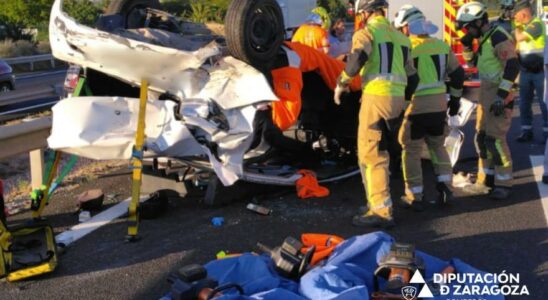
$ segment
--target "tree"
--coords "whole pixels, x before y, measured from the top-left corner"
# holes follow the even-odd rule
[[[44,24],[48,22],[50,11],[54,0],[11,0],[7,1],[0,1],[0,18],[11,24],[20,24],[28,28],[35,28],[42,24]]]
[[[93,25],[101,13],[101,9],[89,0],[65,0],[64,5],[64,11],[74,18],[80,23],[91,26]]]

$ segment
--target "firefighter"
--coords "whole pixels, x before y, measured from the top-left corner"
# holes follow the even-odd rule
[[[272,147],[278,149],[282,153],[292,153],[307,165],[313,164],[317,158],[317,154],[312,149],[311,145],[285,136],[283,132],[293,126],[297,121],[301,112],[302,102],[301,95],[303,87],[303,73],[312,72],[318,73],[327,87],[331,90],[335,89],[337,77],[344,68],[344,63],[319,52],[312,48],[298,43],[285,42],[270,66],[270,76],[274,92],[280,100],[258,106],[256,116],[254,120],[254,127],[255,137],[249,149],[254,149],[264,140]],[[357,75],[350,84],[350,91],[360,91],[360,79]]]
[[[512,32],[514,28],[512,20],[512,16],[514,7],[514,0],[501,0],[500,3],[500,11],[501,13],[498,19],[494,24],[499,25],[503,27],[506,31],[510,33]]]
[[[307,18],[304,24],[299,27],[295,33],[292,38],[292,42],[300,43],[308,46],[328,55],[330,46],[328,34],[327,30],[323,28],[325,17],[323,20],[320,14],[316,12],[312,12]]]
[[[427,20],[419,9],[411,5],[404,5],[397,13],[393,25],[411,38],[411,53],[417,69],[420,81],[414,96],[406,110],[404,120],[399,135],[399,141],[403,148],[402,157],[405,186],[405,195],[401,199],[404,205],[412,207],[416,211],[424,211],[423,190],[423,181],[421,163],[421,157],[424,141],[428,148],[437,178],[437,183],[436,187],[440,194],[439,203],[445,203],[453,196],[449,187],[452,181],[452,168],[448,153],[444,146],[447,130],[446,120],[447,110],[451,119],[456,118],[460,107],[460,97],[462,96],[465,73],[457,58],[448,45],[439,39],[430,36],[438,31],[437,27]],[[450,102],[446,100],[446,87],[445,80],[448,76],[450,80],[449,86]]]
[[[479,104],[477,113],[476,134],[475,141],[479,157],[478,176],[476,184],[469,189],[470,191],[487,192],[492,187],[490,197],[494,199],[504,199],[509,196],[512,185],[512,159],[506,138],[512,119],[513,99],[511,91],[514,82],[519,73],[519,65],[512,36],[500,26],[489,25],[487,9],[485,5],[479,2],[470,2],[460,8],[457,15],[458,28],[464,30],[466,34],[461,41],[464,47],[463,57],[471,64],[477,64],[481,84]],[[473,52],[473,39],[479,39],[479,49],[477,53]]]
[[[359,73],[362,78],[362,97],[359,115],[358,142],[358,159],[367,195],[368,205],[368,211],[353,218],[353,225],[358,226],[389,227],[394,225],[389,184],[389,166],[390,160],[387,148],[389,140],[395,138],[403,114],[404,102],[410,99],[416,89],[419,80],[414,67],[410,51],[411,44],[408,38],[391,26],[386,17],[386,11],[389,3],[385,0],[356,0],[355,5],[355,11],[364,22],[364,28],[357,30],[353,36],[352,49],[349,55],[345,69],[339,77],[334,98],[335,103],[340,104],[342,94],[347,90],[351,78]]]
[[[543,119],[543,123],[544,141],[548,136],[548,113],[546,105],[542,98],[544,94],[543,54],[545,43],[545,36],[546,32],[544,23],[537,17],[533,17],[532,7],[528,0],[522,0],[517,2],[514,8],[514,19],[516,26],[515,35],[521,68],[519,83],[520,105],[520,115],[522,130],[521,135],[516,139],[520,142],[527,142],[532,141],[533,137],[532,124],[533,119],[532,108],[532,104],[535,92],[538,99]]]

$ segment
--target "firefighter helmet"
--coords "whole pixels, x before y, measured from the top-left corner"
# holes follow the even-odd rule
[[[355,13],[365,12],[369,12],[373,11],[377,9],[386,8],[388,8],[388,2],[385,0],[356,0],[355,3]]]
[[[483,3],[477,2],[471,2],[466,4],[465,4],[459,8],[457,15],[457,25],[458,29],[462,29],[464,27],[468,24],[474,21],[483,19],[487,13],[487,7]]]
[[[395,16],[394,25],[397,29],[399,29],[415,21],[420,20],[425,20],[425,17],[423,13],[416,7],[412,5],[405,5],[400,8],[400,9],[396,14]]]

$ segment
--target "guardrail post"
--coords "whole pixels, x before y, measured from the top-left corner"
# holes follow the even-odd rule
[[[34,62],[31,61],[30,64],[30,71],[32,72],[34,69]]]
[[[55,67],[55,60],[52,56],[50,63],[51,63],[51,68],[54,69]]]
[[[30,151],[30,159],[31,179],[31,183],[32,189],[39,189],[43,183],[44,161],[44,152],[42,149]]]

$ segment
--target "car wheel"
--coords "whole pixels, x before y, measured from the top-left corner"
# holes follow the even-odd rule
[[[275,0],[233,0],[228,9],[225,20],[225,32],[228,49],[231,55],[261,70],[272,60],[279,50],[279,48],[284,40],[284,22],[282,12],[279,6]]]
[[[124,18],[124,24],[127,29],[143,27],[146,15],[144,15],[142,10],[146,8],[153,8],[158,9],[161,7],[159,1],[160,0],[112,0],[106,10],[104,15],[121,14]]]
[[[4,84],[0,84],[0,93],[5,93],[11,91],[11,86],[9,84],[5,83]]]

